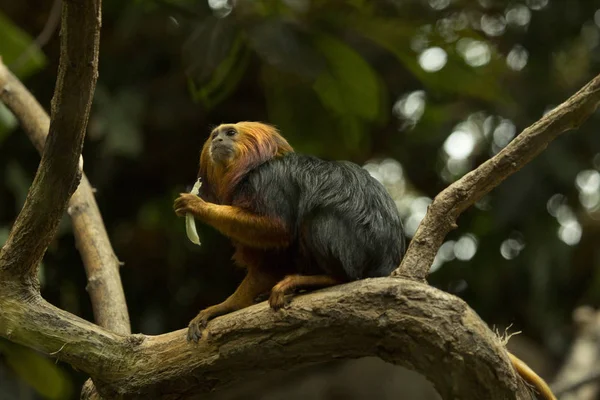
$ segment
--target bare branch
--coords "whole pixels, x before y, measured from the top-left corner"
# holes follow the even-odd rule
[[[119,263],[110,242],[91,186],[84,173],[78,188],[68,202],[68,211],[72,219],[73,227],[78,249],[82,257],[88,279],[87,289],[90,296],[94,312],[95,320],[99,325],[116,333],[125,334],[131,333],[127,306],[119,272]],[[0,88],[8,88],[0,93],[0,101],[4,102],[17,118],[26,133],[38,151],[42,153],[50,122],[50,118],[41,106],[22,83],[12,74],[0,60]]]
[[[528,399],[531,393],[516,373],[501,342],[462,300],[413,280],[385,278],[363,280],[295,297],[290,308],[274,312],[264,303],[211,320],[206,336],[197,344],[187,343],[184,330],[158,336],[122,335],[108,331],[50,305],[34,290],[37,265],[54,233],[67,201],[77,184],[76,166],[80,153],[96,76],[100,2],[64,1],[61,64],[53,106],[53,118],[40,166],[24,207],[0,256],[0,335],[66,362],[92,376],[100,395],[106,398],[185,398],[220,389],[263,373],[294,368],[335,358],[353,358],[372,355],[423,373],[435,386],[443,398]],[[397,274],[423,281],[438,248],[462,211],[539,153],[558,134],[580,123],[595,110],[599,102],[598,77],[570,100],[526,130],[501,153],[441,193],[432,204]],[[84,210],[74,207],[69,210],[74,218]],[[92,254],[84,243],[78,242],[85,255]],[[95,396],[90,385],[83,396]]]
[[[438,250],[447,234],[456,227],[456,221],[460,214],[511,175],[520,169],[546,148],[548,144],[560,134],[581,125],[597,108],[600,103],[600,74],[566,101],[548,113],[535,123],[526,129],[499,153],[439,193],[429,207],[425,217],[419,226],[399,267],[391,274],[421,281],[425,280]]]
[[[80,186],[73,195],[69,204],[68,212],[72,219],[77,246],[83,260],[87,275],[88,283],[86,288],[90,296],[96,322],[101,326],[119,334],[127,334],[131,333],[128,309],[119,271],[120,264],[113,250],[89,181],[83,176]]]
[[[443,398],[530,399],[529,391],[514,372],[501,341],[488,329],[483,321],[459,298],[417,282],[388,278],[378,278],[355,282],[296,297],[292,301],[290,308],[275,312],[265,302],[214,320],[208,325],[209,335],[197,344],[187,343],[184,329],[159,336],[117,336],[52,306],[39,298],[24,302],[9,294],[0,293],[0,335],[58,358],[93,376],[98,389],[104,397],[169,397],[185,398],[223,388],[267,372],[298,367],[330,359],[353,358],[372,355],[423,373],[434,385]]]
[[[577,335],[572,345],[569,356],[559,372],[555,381],[552,386],[557,396],[565,400],[590,400],[597,399],[600,392],[600,350],[600,312],[587,306],[583,306],[576,309],[573,314],[577,329]]]
[[[597,368],[575,380],[554,385],[554,390],[553,391],[557,397],[566,400],[592,400],[597,399],[596,395],[598,391],[598,386],[600,383],[600,369]]]
[[[97,76],[101,0],[86,2],[68,0],[63,2],[61,33],[61,52],[57,82],[51,107],[52,113],[48,137],[39,167],[23,207],[0,254],[0,274],[12,276],[33,287],[37,287],[37,271],[38,265],[55,233],[60,219],[65,211],[68,201],[79,183],[81,172],[77,167],[80,157]]]

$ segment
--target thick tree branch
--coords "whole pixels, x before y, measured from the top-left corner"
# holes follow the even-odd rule
[[[67,0],[63,2],[61,33],[61,52],[57,82],[51,108],[51,120],[48,137],[38,170],[23,207],[11,231],[8,239],[0,252],[0,278],[9,276],[27,285],[37,287],[37,275],[38,265],[55,233],[59,222],[65,210],[69,199],[77,187],[82,172],[77,167],[80,157],[97,76],[101,5],[100,0],[86,1]]]
[[[68,211],[71,218],[78,249],[82,257],[88,280],[87,286],[94,312],[95,321],[101,326],[116,333],[125,334],[131,333],[127,306],[119,272],[119,263],[110,243],[92,188],[84,173],[80,183],[68,204]],[[4,91],[0,90],[0,100],[11,110],[38,151],[42,154],[50,123],[50,118],[41,106],[22,83],[12,74],[0,60],[0,88],[7,88]]]
[[[447,234],[456,227],[456,222],[460,214],[511,175],[520,169],[546,148],[549,143],[561,133],[578,127],[595,111],[600,103],[600,74],[566,101],[548,113],[535,123],[526,129],[499,153],[439,193],[429,207],[425,217],[419,226],[399,267],[391,274],[421,281],[425,280],[438,250]]]
[[[219,389],[270,371],[288,369],[336,358],[353,358],[372,355],[423,373],[435,386],[443,398],[528,399],[530,393],[511,365],[503,345],[471,309],[460,299],[415,281],[389,278],[369,279],[295,297],[290,308],[274,312],[264,303],[210,321],[207,334],[197,345],[188,343],[182,330],[158,336],[122,335],[108,331],[53,306],[42,299],[34,283],[37,266],[77,183],[76,163],[79,157],[96,77],[96,71],[100,2],[70,0],[64,2],[61,65],[52,111],[52,122],[39,169],[23,209],[0,256],[0,335],[66,362],[92,376],[100,394],[108,398],[184,398]],[[423,281],[439,245],[462,211],[541,151],[553,137],[584,120],[598,106],[598,77],[575,96],[567,106],[562,105],[524,132],[504,151],[441,193],[433,203],[408,252],[408,258],[396,273]],[[432,224],[439,217],[443,227]],[[71,208],[73,216],[82,210]],[[426,260],[421,264],[416,254]]]
[[[24,301],[13,294],[0,293],[0,335],[58,358],[93,376],[98,389],[103,396],[132,398],[153,397],[184,398],[222,388],[269,371],[294,368],[335,358],[355,358],[372,354],[423,373],[434,385],[443,398],[520,399],[530,398],[528,390],[514,372],[501,342],[462,300],[426,285],[410,281],[378,277],[295,297],[289,308],[278,312],[271,310],[265,302],[216,319],[209,324],[209,336],[196,344],[187,343],[184,329],[159,336],[118,336],[56,308],[36,296]]]

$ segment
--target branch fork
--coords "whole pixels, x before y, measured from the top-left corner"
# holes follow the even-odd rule
[[[294,297],[290,307],[274,313],[265,302],[215,319],[209,325],[210,336],[196,344],[187,343],[184,329],[157,336],[131,335],[126,303],[119,275],[119,262],[111,247],[89,180],[82,173],[81,151],[96,82],[101,18],[101,1],[62,0],[61,55],[51,119],[21,83],[0,63],[0,99],[15,115],[42,157],[25,203],[0,254],[0,335],[66,362],[93,377],[85,384],[82,398],[142,398],[146,397],[184,398],[225,388],[263,372],[311,364],[328,358],[352,358],[375,355],[387,361],[414,369],[429,378],[443,398],[527,399],[532,394],[514,370],[502,342],[464,301],[427,285],[425,281],[437,251],[462,212],[536,156],[560,133],[578,126],[595,111],[600,102],[600,74],[573,96],[520,134],[498,154],[441,192],[429,207],[398,269],[388,278],[367,279]],[[85,265],[96,325],[55,307],[40,298],[36,270],[66,210],[72,219],[77,246]]]

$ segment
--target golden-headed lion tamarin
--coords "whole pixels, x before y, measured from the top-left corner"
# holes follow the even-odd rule
[[[405,252],[405,239],[403,226],[395,204],[383,186],[364,169],[350,162],[326,161],[310,156],[298,155],[274,127],[258,122],[241,122],[234,124],[223,124],[213,130],[202,148],[198,176],[203,182],[198,196],[183,192],[173,205],[178,216],[190,213],[197,219],[212,226],[232,240],[235,248],[234,261],[247,269],[247,275],[234,293],[223,302],[203,310],[189,323],[188,340],[198,341],[209,319],[252,305],[257,297],[270,291],[269,304],[274,310],[284,306],[286,294],[297,288],[324,287],[364,278],[387,276],[398,266]],[[549,399],[554,399],[543,381],[531,371],[525,374],[524,364],[511,354],[511,360],[517,371]]]
[[[175,202],[176,213],[181,216],[189,212],[197,219],[212,226],[232,240],[235,247],[234,261],[247,269],[247,275],[236,291],[222,303],[203,310],[189,325],[188,339],[198,341],[209,319],[251,305],[258,295],[270,292],[269,303],[275,310],[283,306],[286,294],[296,288],[322,287],[368,277],[387,276],[398,266],[405,251],[405,242],[402,223],[395,204],[383,186],[364,169],[354,163],[325,161],[310,156],[298,155],[274,127],[256,122],[242,122],[235,124],[225,124],[214,129],[202,148],[198,176],[202,181],[199,196],[183,193]]]

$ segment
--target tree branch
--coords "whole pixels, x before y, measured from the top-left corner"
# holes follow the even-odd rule
[[[63,2],[61,33],[61,52],[57,82],[51,106],[52,114],[48,137],[38,170],[23,207],[0,253],[0,278],[10,276],[21,283],[34,288],[38,286],[37,275],[38,265],[55,233],[68,201],[79,183],[81,172],[77,167],[82,148],[97,75],[101,0],[88,1],[69,0]]]
[[[443,398],[530,399],[528,390],[516,375],[508,359],[503,345],[474,312],[459,298],[417,282],[388,278],[364,280],[295,297],[289,308],[275,313],[265,302],[214,320],[210,323],[208,337],[195,344],[187,343],[184,329],[159,336],[118,336],[56,308],[37,297],[25,302],[0,292],[0,335],[58,358],[93,376],[97,388],[104,397],[134,398],[187,397],[223,388],[266,372],[299,367],[336,358],[355,358],[374,354],[389,362],[405,366],[422,373],[432,382]]]
[[[77,185],[76,166],[80,153],[96,77],[100,1],[64,0],[61,62],[52,112],[50,131],[37,174],[23,209],[0,256],[0,335],[66,362],[92,376],[100,394],[107,398],[185,398],[220,389],[266,372],[298,367],[335,358],[352,358],[374,355],[425,374],[443,398],[530,399],[530,391],[516,374],[500,341],[462,300],[416,281],[388,278],[368,279],[295,297],[289,308],[274,312],[265,302],[218,318],[210,322],[206,336],[197,344],[188,343],[182,330],[158,336],[122,335],[108,331],[51,305],[41,298],[35,280],[37,265],[54,233],[69,197]],[[598,106],[598,77],[571,99],[525,131],[502,152],[440,194],[433,203],[408,252],[409,258],[396,273],[423,280],[439,245],[462,211],[541,151],[553,137],[583,121]],[[443,227],[428,233],[437,217]],[[414,259],[420,250],[426,263]],[[70,213],[75,216],[82,210],[73,208]]]
[[[600,103],[600,75],[598,75],[573,96],[526,129],[499,153],[439,193],[430,205],[424,218],[419,226],[399,267],[391,274],[420,281],[425,281],[438,250],[447,234],[456,227],[456,222],[461,213],[480,199],[508,177],[520,169],[546,148],[548,144],[561,133],[578,127],[595,111]]]
[[[68,212],[73,221],[73,226],[78,249],[82,257],[86,271],[88,283],[86,287],[91,299],[96,323],[113,332],[121,334],[130,334],[131,330],[126,300],[119,271],[120,265],[119,261],[114,253],[89,181],[84,175],[78,189],[73,195],[69,204]]]
[[[581,306],[574,311],[574,320],[577,327],[577,334],[572,344],[570,352],[566,360],[558,374],[552,386],[557,396],[566,400],[590,400],[597,399],[600,391],[600,371],[598,367],[600,360],[600,312],[587,306]]]
[[[119,272],[119,263],[110,243],[92,188],[84,173],[80,183],[68,204],[68,212],[71,217],[78,250],[82,257],[88,280],[87,290],[90,296],[96,322],[101,326],[116,333],[125,334],[131,333],[127,306]],[[0,88],[7,88],[0,91],[0,99],[12,112],[16,116],[25,132],[38,151],[42,154],[51,120],[42,107],[26,88],[6,67],[0,60]]]

